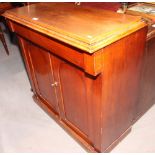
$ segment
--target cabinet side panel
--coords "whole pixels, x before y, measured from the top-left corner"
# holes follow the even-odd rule
[[[112,44],[104,49],[103,56],[104,69],[103,88],[102,123],[102,151],[104,151],[115,141],[129,128],[131,127],[133,120],[139,93],[140,75],[143,56],[146,36],[146,29],[142,29]]]
[[[145,54],[143,66],[143,69],[141,81],[141,85],[140,90],[141,92],[139,97],[139,101],[137,105],[137,111],[136,109],[135,119],[136,119],[143,114],[155,103],[155,38],[153,38],[149,40],[148,39],[147,44]]]

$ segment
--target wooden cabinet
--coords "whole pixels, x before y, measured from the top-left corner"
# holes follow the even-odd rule
[[[34,94],[33,99],[58,122],[62,126],[66,129],[86,147],[89,151],[96,152],[108,152],[130,131],[133,123],[135,109],[139,91],[139,83],[147,29],[146,24],[137,17],[123,15],[103,10],[99,10],[83,6],[77,6],[72,3],[41,3],[35,4],[15,10],[7,11],[4,15],[7,19],[11,29],[17,34],[22,51],[26,67]]]

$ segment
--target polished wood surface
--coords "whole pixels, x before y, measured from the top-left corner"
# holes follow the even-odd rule
[[[155,38],[153,38],[148,41],[147,40],[146,46],[146,50],[144,56],[143,67],[141,78],[140,93],[139,100],[137,106],[135,115],[135,119],[137,119],[143,115],[153,104],[154,106],[155,100],[155,70],[154,72],[155,64]]]
[[[111,23],[116,23],[111,20],[115,17],[121,22],[123,17],[126,22],[130,22],[132,29],[126,32],[131,32],[125,36],[119,37],[112,43],[107,46],[102,45],[102,49],[94,51],[91,55],[88,51],[83,50],[78,46],[74,47],[71,43],[64,43],[62,39],[57,40],[53,37],[49,37],[48,32],[42,33],[33,27],[28,26],[15,19],[15,12],[20,11],[20,8],[11,12],[9,10],[8,14],[12,13],[12,17],[5,14],[12,31],[16,33],[19,39],[19,42],[34,95],[33,99],[61,125],[66,129],[91,152],[107,152],[111,150],[126,134],[130,132],[134,119],[135,112],[139,91],[141,69],[145,45],[147,29],[145,23],[141,22],[139,18],[130,18],[130,16],[123,15],[118,15],[115,13],[105,12],[104,17],[98,15],[98,22],[103,18],[105,22],[109,20],[109,24],[113,30]],[[52,22],[55,22],[66,30],[65,24],[70,21],[68,21],[69,12],[64,12],[65,9],[70,8],[70,11],[74,14],[74,18],[82,21],[82,14],[89,10],[88,16],[97,18],[95,9],[87,10],[87,7],[75,9],[78,6],[74,6],[69,3],[62,3],[59,5],[53,3],[48,8],[50,8],[54,6],[64,11],[60,13],[58,22],[55,18]],[[91,30],[89,30],[82,34],[85,29],[87,20],[79,24],[85,28],[81,27],[78,29],[72,25],[74,32],[82,36]],[[40,4],[30,5],[34,8],[44,10],[47,8],[47,4]],[[48,11],[52,18],[53,13],[57,18],[57,13],[56,9]],[[135,24],[135,19],[139,26],[138,29],[133,28],[131,23]],[[36,11],[32,12],[27,15],[26,21]],[[23,10],[28,9],[24,7],[21,12],[21,16],[23,14]],[[116,27],[121,24],[118,21]],[[47,19],[42,17],[44,22]],[[114,16],[110,18],[109,14]],[[45,27],[38,26],[42,29]],[[61,24],[60,24],[60,19],[62,19]],[[111,33],[115,35],[115,32]]]
[[[104,68],[103,75],[104,73],[103,84],[104,88],[102,96],[103,97],[102,108],[103,115],[102,122],[102,138],[103,142],[102,149],[106,149],[110,143],[112,143],[114,137],[117,139],[121,133],[129,128],[134,118],[134,111],[136,107],[137,101],[137,96],[139,95],[138,84],[140,80],[140,71],[142,62],[143,54],[143,50],[145,46],[145,39],[144,41],[145,35],[144,31],[143,29],[138,32],[131,35],[115,43],[110,46],[105,48],[103,56],[104,60]],[[114,51],[118,51],[114,55],[112,54]],[[111,137],[107,136],[111,134]],[[130,44],[131,46],[127,46]]]
[[[6,11],[14,8],[23,6],[22,2],[0,2],[0,16]]]
[[[155,15],[153,14],[149,14],[142,12],[128,10],[127,13],[136,16],[142,16],[143,18],[147,18],[148,29],[146,45],[144,56],[144,60],[143,61],[141,77],[140,88],[140,94],[138,99],[137,106],[135,113],[135,120],[136,120],[142,116],[155,102],[155,70],[154,72],[155,64],[155,27],[153,26],[155,23]],[[155,5],[151,4],[143,3],[139,3],[134,5],[134,6],[138,6],[137,5],[141,7],[146,6],[150,6],[155,8]]]
[[[121,2],[109,2],[111,3],[107,2],[95,2],[97,3],[93,2],[81,2],[80,5],[87,7],[97,8],[98,9],[109,10],[117,12],[117,9],[118,11],[121,7]]]
[[[5,12],[5,11],[13,8],[12,4],[9,2],[0,2],[0,15]]]
[[[38,4],[34,4],[5,12],[4,16],[17,22],[40,32],[47,35],[62,41],[71,45],[77,47],[90,53],[92,53],[113,42],[135,31],[140,27],[144,27],[146,25],[138,19],[141,19],[138,17],[127,16],[123,14],[117,14],[113,12],[107,11],[100,9],[96,9],[80,5],[80,6],[76,5],[73,3],[40,3]]]
[[[32,64],[32,69],[34,73],[33,72],[35,79],[35,85],[37,94],[40,96],[50,104],[54,110],[58,113],[58,108],[57,101],[55,93],[55,89],[50,84],[54,83],[53,74],[51,69],[51,65],[50,54],[46,51],[38,47],[33,45],[32,43],[28,42],[25,41],[25,49],[28,53],[29,52],[30,61]]]

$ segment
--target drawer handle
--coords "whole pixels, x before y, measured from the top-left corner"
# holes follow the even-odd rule
[[[58,82],[55,82],[50,85],[53,87],[58,86]]]

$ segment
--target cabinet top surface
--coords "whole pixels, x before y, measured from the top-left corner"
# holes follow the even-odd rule
[[[145,26],[145,24],[140,21],[140,17],[136,17],[128,15],[120,14],[114,12],[108,11],[102,9],[98,9],[87,7],[82,5],[76,5],[73,3],[38,3],[27,6],[6,11],[3,15],[7,18],[20,24],[24,25],[37,31],[59,40],[81,49],[87,52],[92,53],[131,33]]]

